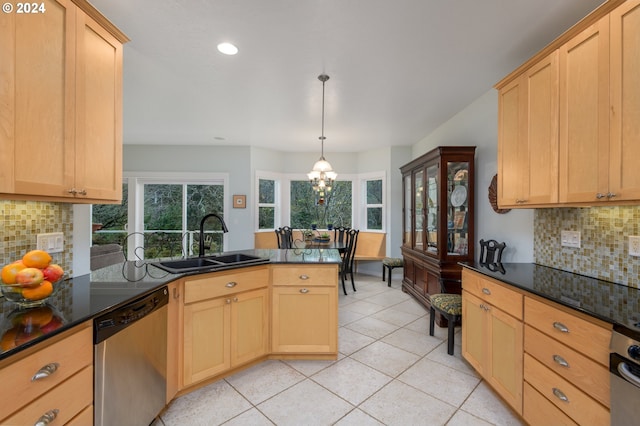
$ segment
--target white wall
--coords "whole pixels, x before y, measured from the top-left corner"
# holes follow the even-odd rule
[[[475,218],[476,228],[476,248],[480,239],[493,239],[506,242],[507,246],[503,255],[503,262],[533,262],[533,226],[534,210],[530,209],[513,210],[505,214],[496,214],[488,202],[488,188],[492,178],[497,173],[498,105],[497,90],[491,89],[419,142],[412,147],[412,158],[415,158],[438,146],[476,146],[476,214]]]

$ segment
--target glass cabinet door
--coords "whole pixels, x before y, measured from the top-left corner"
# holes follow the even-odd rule
[[[426,168],[426,184],[427,188],[426,213],[426,221],[427,251],[434,254],[438,254],[438,243],[439,235],[438,228],[439,218],[438,216],[439,212],[438,203],[439,205],[438,190],[438,164],[436,163]]]
[[[469,185],[469,162],[447,162],[447,187],[448,195],[447,218],[447,254],[450,256],[468,256],[469,232],[468,225],[469,199],[468,195]]]
[[[424,174],[422,169],[414,174],[415,207],[414,205],[415,221],[414,248],[417,250],[424,250],[424,216],[425,212],[424,207]]]
[[[413,248],[412,231],[412,218],[413,214],[412,201],[412,192],[413,188],[412,183],[411,174],[409,174],[404,176],[403,180],[404,192],[404,230],[403,243],[405,247]]]

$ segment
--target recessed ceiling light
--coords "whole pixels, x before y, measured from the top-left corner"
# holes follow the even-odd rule
[[[238,48],[234,45],[230,43],[225,42],[217,45],[217,47],[218,51],[224,54],[229,55],[234,55],[238,53]]]

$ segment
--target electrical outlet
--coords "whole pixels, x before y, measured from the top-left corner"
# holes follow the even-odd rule
[[[629,236],[629,255],[632,256],[640,257],[640,236]]]
[[[62,232],[58,232],[52,233],[37,234],[36,245],[36,249],[43,250],[49,253],[58,253],[64,251],[64,237]]]
[[[561,245],[565,247],[580,248],[581,246],[581,233],[578,231],[574,231],[563,230],[561,233]]]

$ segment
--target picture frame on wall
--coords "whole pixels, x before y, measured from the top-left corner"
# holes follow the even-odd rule
[[[246,208],[246,195],[233,195],[233,208]]]

